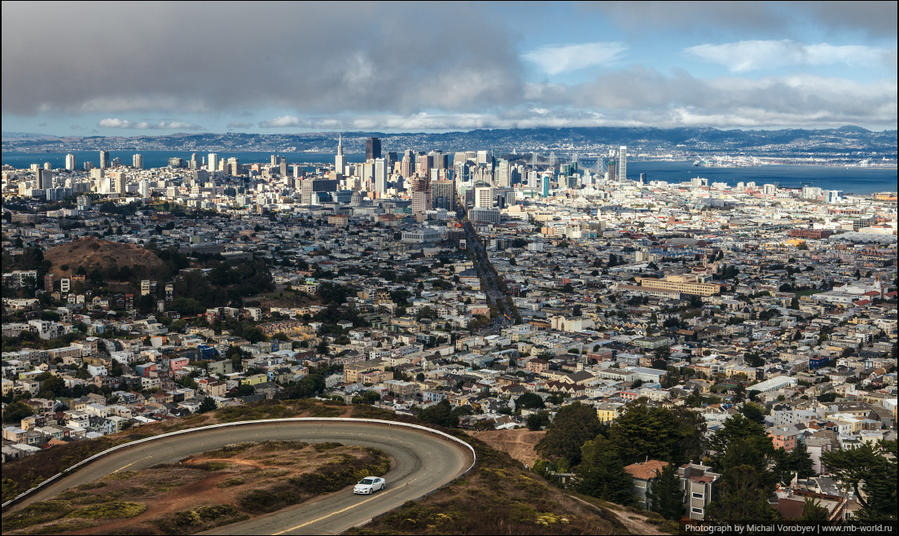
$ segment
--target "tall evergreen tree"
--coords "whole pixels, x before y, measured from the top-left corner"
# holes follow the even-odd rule
[[[775,452],[773,446],[762,425],[737,413],[725,421],[724,426],[711,437],[709,441],[711,463],[715,471],[722,474],[716,494],[708,508],[708,519],[719,521],[748,521],[763,522],[777,520],[778,514],[768,503],[767,497],[773,492],[778,479],[777,475],[767,468],[775,461]]]
[[[581,448],[584,443],[595,438],[602,428],[597,416],[595,407],[579,403],[575,403],[561,407],[547,430],[546,434],[536,446],[537,452],[544,458],[557,463],[561,460],[565,460],[567,467],[573,467],[581,462]]]
[[[575,470],[579,477],[578,489],[583,493],[621,504],[632,504],[634,501],[632,477],[624,470],[624,465],[618,451],[610,440],[599,437],[594,440],[588,441],[582,446],[582,462]]]
[[[708,505],[706,519],[711,521],[730,522],[750,522],[761,523],[774,521],[778,518],[778,514],[768,502],[766,479],[753,466],[743,464],[728,468],[721,479],[716,498]]]
[[[840,485],[853,491],[862,508],[856,515],[859,519],[867,521],[897,521],[897,441],[882,441],[874,447],[867,443],[855,448],[843,449],[823,454],[822,461]]]
[[[669,463],[661,472],[657,472],[657,478],[650,486],[647,492],[651,510],[660,514],[666,519],[678,521],[684,513],[684,492],[682,488],[674,465]]]
[[[649,407],[644,399],[640,399],[628,406],[610,427],[609,438],[619,451],[623,461],[627,464],[642,461],[647,457],[682,464],[698,458],[702,451],[702,439],[705,429],[705,422],[695,413],[683,408],[672,410],[661,407]]]

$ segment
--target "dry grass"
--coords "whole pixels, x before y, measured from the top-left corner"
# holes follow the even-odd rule
[[[525,470],[521,464],[506,454],[493,449],[483,442],[465,437],[477,450],[478,463],[471,473],[422,499],[408,502],[398,509],[380,517],[365,527],[348,532],[358,534],[627,534],[626,528],[610,513],[576,501],[538,476]]]

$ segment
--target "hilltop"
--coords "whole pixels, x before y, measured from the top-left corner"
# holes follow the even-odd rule
[[[51,263],[49,271],[58,278],[71,276],[79,272],[79,268],[83,268],[85,274],[89,274],[97,268],[107,279],[129,279],[120,277],[123,269],[134,274],[162,274],[167,268],[164,262],[152,251],[136,245],[107,241],[91,237],[87,237],[51,248],[44,254],[44,258]]]

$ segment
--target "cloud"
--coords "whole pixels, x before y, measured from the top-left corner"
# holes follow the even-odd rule
[[[535,63],[545,72],[552,75],[578,70],[584,68],[613,62],[621,58],[623,54],[628,48],[623,42],[592,42],[572,45],[552,46],[545,46],[522,55],[523,58]]]
[[[259,122],[259,126],[263,128],[273,128],[296,127],[301,127],[306,125],[302,120],[295,116],[288,115],[284,115],[271,120]]]
[[[145,130],[152,129],[183,130],[198,130],[202,127],[193,124],[179,121],[171,121],[165,120],[151,123],[147,121],[134,121],[118,118],[103,118],[97,124],[97,126],[107,128],[130,129]]]
[[[742,77],[726,77],[709,80],[698,79],[681,70],[666,74],[653,69],[631,68],[602,73],[589,82],[569,86],[558,84],[530,84],[526,89],[526,96],[533,105],[553,111],[568,109],[596,111],[601,114],[605,124],[614,125],[674,126],[699,125],[733,128],[751,125],[760,128],[791,127],[827,127],[854,124],[877,129],[894,128],[897,120],[897,84],[895,79],[863,83],[839,78],[804,75],[794,75],[753,79]]]
[[[733,37],[735,33],[772,36],[782,35],[787,31],[816,26],[830,32],[848,32],[876,38],[895,38],[897,31],[897,6],[896,2],[870,1],[782,2],[742,1],[722,2],[600,2],[579,4],[584,10],[599,10],[623,30],[643,36],[657,28],[678,28],[680,32],[704,35],[717,34]]]
[[[236,4],[179,3],[53,4],[4,2],[2,6],[2,112],[26,115],[38,113],[113,114],[132,112],[226,112],[233,109],[295,109],[310,113],[381,110],[409,114],[430,106],[470,111],[501,104],[521,94],[523,65],[502,24],[479,6],[467,4],[280,3]],[[246,38],[248,16],[265,22],[265,29]],[[43,39],[35,40],[27,28],[40,19]],[[34,84],[49,72],[64,83]]]
[[[771,69],[790,66],[814,66],[838,64],[845,64],[851,66],[895,66],[896,51],[877,47],[857,45],[846,45],[838,46],[825,43],[807,45],[787,40],[751,40],[720,44],[703,44],[687,48],[685,52],[700,59],[725,66],[733,72],[743,72],[761,69]]]

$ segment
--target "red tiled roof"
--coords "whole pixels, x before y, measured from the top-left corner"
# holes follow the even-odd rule
[[[645,462],[632,464],[625,467],[624,470],[634,478],[642,480],[648,480],[656,477],[657,472],[661,473],[662,470],[670,464],[667,462],[656,460],[649,460]]]

